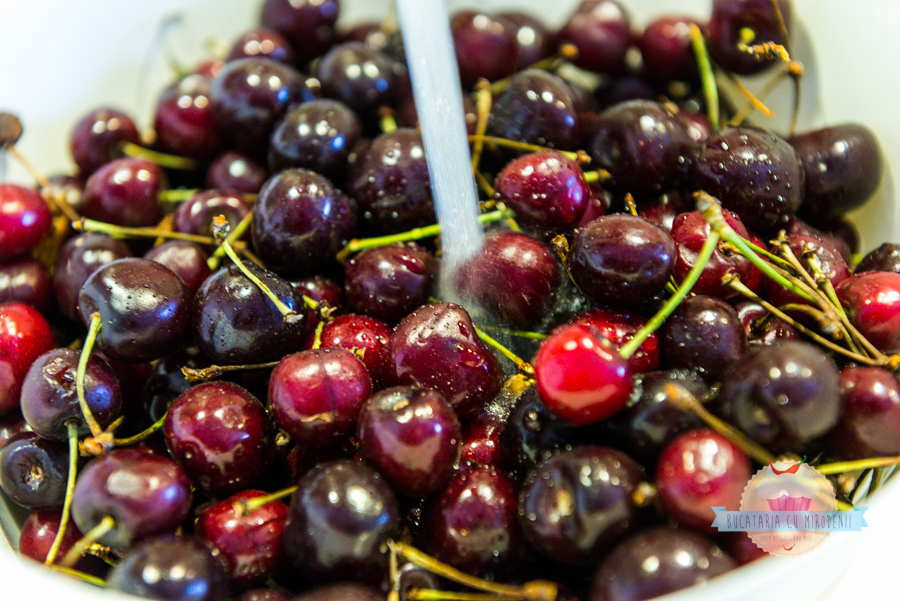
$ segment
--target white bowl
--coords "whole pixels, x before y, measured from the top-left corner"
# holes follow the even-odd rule
[[[158,0],[151,2],[124,2],[112,0],[45,0],[39,1],[0,0],[0,109],[18,113],[26,128],[19,148],[48,174],[71,169],[66,139],[75,120],[95,106],[103,104],[126,107],[144,128],[149,124],[157,93],[171,75],[162,57],[169,51],[188,64],[205,56],[205,44],[214,39],[228,42],[257,21],[260,1]],[[797,56],[806,66],[800,128],[851,121],[863,122],[878,134],[891,166],[875,199],[853,216],[861,229],[864,251],[884,241],[900,241],[900,221],[893,191],[900,167],[900,117],[894,104],[900,96],[900,80],[891,72],[900,61],[896,32],[900,30],[900,4],[895,0],[861,0],[851,6],[844,0],[794,0],[794,43]],[[882,598],[895,579],[890,561],[900,540],[900,517],[890,511],[900,505],[900,481],[894,480],[870,501],[866,517],[869,527],[862,532],[833,534],[824,546],[801,558],[768,558],[696,588],[674,594],[670,598],[701,601],[776,598],[794,601],[866,595]],[[125,597],[74,582],[17,557],[0,542],[0,578],[6,599],[66,599],[78,601]],[[694,15],[702,19],[708,15],[711,0],[625,0],[637,27],[663,12]],[[576,5],[576,0],[553,1],[554,14],[548,14],[547,2],[536,0],[497,1],[490,7],[521,8],[545,15],[553,26],[559,25]],[[387,14],[390,0],[344,0],[343,23]],[[0,178],[25,183],[33,181],[15,162],[0,160]],[[484,3],[447,1],[451,9]],[[773,127],[783,127],[786,110],[781,109]],[[169,20],[168,35],[160,36],[160,23]]]

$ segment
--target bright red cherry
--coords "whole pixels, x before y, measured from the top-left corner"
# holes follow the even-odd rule
[[[845,280],[836,287],[837,295],[848,314],[852,323],[873,345],[884,351],[900,350],[900,273],[873,271],[856,274]]]
[[[0,262],[27,254],[51,231],[52,215],[46,203],[36,191],[22,186],[8,183],[0,183]]]
[[[35,358],[55,347],[55,340],[49,325],[42,315],[35,309],[22,303],[10,303],[0,305],[0,414],[18,406],[21,388],[26,374]]]
[[[534,364],[538,393],[551,412],[565,420],[579,425],[597,422],[614,414],[625,405],[633,389],[632,374],[626,360],[619,355],[614,346],[588,325],[571,324],[559,328],[542,343],[535,357]]]

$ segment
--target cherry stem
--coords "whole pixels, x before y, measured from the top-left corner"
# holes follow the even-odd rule
[[[601,169],[583,172],[584,177],[586,182],[591,183],[598,182],[602,183],[607,181],[611,179],[612,177],[611,173],[607,170],[601,168]]]
[[[379,127],[382,133],[390,133],[396,131],[398,128],[398,124],[392,109],[386,106],[384,106],[379,109]]]
[[[69,460],[67,482],[59,529],[49,550],[44,563],[48,565],[52,564],[56,558],[67,528],[70,517],[70,510],[77,473],[78,451],[78,430],[77,423],[70,420],[66,425],[68,434],[69,452]]]
[[[667,400],[679,409],[691,412],[711,428],[734,444],[756,461],[764,465],[775,461],[776,457],[764,448],[750,439],[743,433],[731,425],[710,413],[701,402],[682,386],[674,383],[666,383],[663,388]]]
[[[694,52],[699,70],[704,98],[707,105],[707,112],[711,128],[714,132],[720,128],[720,114],[718,90],[711,61],[702,32],[698,26],[691,24],[690,33],[692,48]]]
[[[505,333],[511,336],[541,341],[546,339],[549,335],[537,332],[516,330],[508,330],[502,327],[485,325],[480,327],[486,331],[492,331]]]
[[[483,330],[475,326],[476,333],[485,343],[494,348],[504,356],[515,364],[520,373],[532,378],[535,374],[533,366],[523,360],[498,341],[489,335]]]
[[[87,533],[77,542],[73,546],[64,557],[60,564],[63,567],[71,568],[86,551],[88,547],[101,538],[115,527],[115,520],[110,516],[105,516],[102,520]]]
[[[484,135],[468,135],[469,141],[474,143],[481,142],[490,145],[503,147],[530,152],[535,152],[556,151],[579,163],[589,162],[589,157],[582,151],[564,151],[544,146],[526,143],[499,137]]]
[[[156,227],[150,228],[142,228],[126,227],[107,223],[85,218],[81,218],[73,222],[73,227],[78,231],[103,233],[117,238],[138,237],[146,237],[182,240],[204,245],[215,245],[215,240],[211,237],[160,229]]]
[[[893,456],[889,457],[880,457],[830,463],[815,466],[816,470],[824,475],[833,475],[848,472],[869,469],[890,466],[900,465],[900,456]]]
[[[233,246],[246,232],[252,222],[252,212],[249,213],[230,231],[224,241]],[[214,271],[218,268],[222,258],[226,253],[224,244],[217,247],[207,261],[208,266]]]
[[[398,541],[387,541],[391,553],[397,554],[416,566],[427,570],[435,574],[473,589],[526,601],[554,601],[558,594],[558,586],[548,581],[531,581],[519,586],[492,582],[467,574],[424,553],[416,548]]]
[[[160,152],[139,145],[131,142],[124,142],[121,148],[124,155],[147,160],[161,167],[165,168],[181,170],[194,170],[198,168],[198,163],[193,159]]]
[[[292,486],[267,495],[245,500],[235,501],[234,506],[236,513],[242,517],[272,502],[291,496],[296,490],[298,486]]]
[[[311,349],[315,350],[321,348],[321,341],[322,333],[324,328],[325,322],[320,320],[317,325],[314,334],[313,342],[311,348]],[[359,358],[362,359],[362,357]]]
[[[76,392],[79,404],[84,418],[94,438],[100,438],[104,433],[103,429],[96,420],[92,413],[90,408],[87,403],[85,393],[85,379],[87,367],[91,352],[98,336],[102,328],[100,313],[96,312],[92,314],[84,344],[82,348],[76,373]]]
[[[88,574],[84,572],[70,568],[57,565],[48,565],[49,568],[53,570],[81,580],[85,582],[102,588],[106,588],[106,582],[102,579],[93,575]]]
[[[735,126],[739,125],[755,110],[769,118],[775,117],[775,113],[758,97],[745,86],[735,74],[728,72],[727,76],[731,82],[745,98],[747,102],[728,122],[728,126]],[[783,68],[772,77],[760,93],[761,98],[767,97],[781,81],[787,72]]]
[[[446,600],[465,601],[520,601],[524,598],[522,594],[508,595],[494,593],[476,592],[448,591],[433,589],[410,588],[405,593],[405,598],[415,601],[442,601]]]
[[[278,365],[279,361],[254,364],[230,365],[213,365],[200,369],[196,369],[184,367],[181,370],[186,380],[191,383],[206,381],[218,377],[224,373],[236,371],[248,371],[273,368]]]
[[[790,280],[780,273],[770,264],[757,255],[724,219],[719,201],[714,197],[703,191],[696,191],[694,195],[697,208],[710,225],[711,229],[719,234],[722,239],[730,243],[743,256],[770,278],[783,287],[799,296],[805,300],[816,303],[816,299],[796,283]]]
[[[408,231],[384,236],[361,239],[353,239],[335,256],[339,262],[345,262],[350,255],[365,249],[385,246],[401,242],[416,240],[438,236],[441,232],[440,223],[427,226],[415,228]],[[514,210],[506,208],[477,216],[480,225],[484,225],[515,216]]]
[[[475,98],[477,119],[475,131],[475,135],[480,136],[484,136],[487,128],[487,123],[492,105],[492,91],[490,86],[483,81],[479,81],[476,85]],[[473,142],[472,153],[472,167],[475,172],[479,172],[479,166],[484,144],[484,140],[480,139]],[[488,195],[493,196],[493,192]]]
[[[492,198],[496,195],[496,191],[489,181],[481,171],[476,168],[473,172],[477,182],[487,196]]]
[[[638,349],[644,341],[658,329],[684,299],[696,283],[716,248],[719,238],[718,232],[712,231],[705,241],[697,257],[697,261],[673,294],[657,312],[642,328],[635,333],[634,337],[623,345],[619,351],[620,355],[626,359],[630,358]]]
[[[130,437],[113,440],[114,446],[126,446],[140,442],[153,434],[163,428],[167,414],[165,414],[153,424],[141,432]]]

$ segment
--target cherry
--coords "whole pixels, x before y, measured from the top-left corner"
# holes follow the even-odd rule
[[[349,314],[336,317],[325,324],[321,333],[321,348],[335,347],[353,351],[366,367],[372,380],[374,390],[380,389],[384,380],[384,376],[388,363],[388,345],[392,332],[391,328],[385,323],[371,317],[354,314]]]
[[[356,220],[356,212],[354,204],[324,177],[306,169],[292,168],[280,172],[266,182],[253,209],[252,231],[254,246],[261,259],[274,271],[294,275],[308,275],[321,269],[323,265],[334,261],[334,256],[353,236]]]
[[[196,235],[209,236],[212,230],[212,221],[216,216],[221,215],[225,217],[231,228],[236,227],[251,211],[251,207],[245,199],[244,194],[239,192],[216,189],[210,189],[197,192],[179,206],[173,217],[172,225],[175,231]]]
[[[50,273],[45,266],[38,261],[30,258],[24,258],[5,263],[0,265],[0,303],[6,303],[19,302],[32,306],[43,314],[47,314],[51,307],[53,293]]]
[[[42,438],[32,432],[23,432],[13,437],[0,448],[0,489],[13,501],[19,505],[31,508],[62,508],[65,496],[69,461],[67,445]]]
[[[560,231],[569,230],[579,223],[586,210],[592,196],[582,170],[575,161],[555,150],[524,155],[509,162],[497,176],[494,186],[502,201],[516,212],[516,217],[523,226],[541,231]]]
[[[793,326],[773,315],[760,304],[750,301],[744,301],[734,306],[747,337],[750,348],[763,345],[769,345],[781,340],[801,340],[800,334]]]
[[[617,545],[600,564],[593,580],[589,601],[639,601],[655,597],[703,583],[737,567],[737,563],[719,547],[704,536],[686,530],[658,527],[636,534]]]
[[[446,398],[461,417],[477,412],[500,390],[503,376],[499,361],[479,338],[469,315],[464,308],[453,303],[440,302],[423,306],[411,313],[398,324],[388,345],[389,361],[385,381],[386,385],[413,385],[436,390]]]
[[[354,431],[361,406],[372,393],[372,384],[366,367],[351,351],[341,348],[326,348],[299,352],[283,358],[271,374],[268,392],[269,406],[273,416],[283,430],[302,446],[319,448],[333,445]]]
[[[828,434],[829,445],[842,455],[852,459],[893,455],[900,453],[900,446],[894,434],[900,415],[900,383],[895,375],[883,368],[850,366],[840,372],[840,390],[844,410],[836,426]]]
[[[438,264],[431,252],[413,242],[406,242],[366,249],[345,263],[345,292],[348,306],[355,312],[368,315],[393,326],[415,309],[426,303],[432,292],[437,275]]]
[[[647,100],[631,100],[611,106],[598,115],[591,127],[592,132],[587,150],[593,160],[592,168],[604,168],[613,176],[603,184],[613,192],[637,194],[658,193],[666,189],[678,188],[681,183],[685,182],[697,151],[697,145],[685,122],[663,104]]]
[[[90,435],[91,431],[82,413],[76,390],[76,375],[80,357],[80,352],[67,348],[56,348],[45,353],[35,359],[25,377],[22,389],[22,413],[32,430],[44,438],[60,441],[68,440],[68,423],[76,424],[79,437]],[[98,356],[91,356],[88,360],[85,373],[84,386],[85,401],[92,414],[102,428],[109,426],[121,413],[123,400],[117,377],[109,364]]]
[[[105,164],[121,155],[121,148],[124,143],[141,144],[140,134],[132,118],[120,110],[109,107],[101,107],[90,111],[77,122],[70,136],[70,152],[77,166],[83,174],[89,175]]]
[[[632,42],[632,37],[630,17],[622,5],[614,0],[582,0],[557,35],[558,42],[574,44],[578,52],[575,64],[586,70],[604,74],[614,74],[621,70],[624,65],[625,55]]]
[[[492,81],[511,75],[514,71],[519,51],[516,41],[517,26],[512,22],[482,10],[464,10],[455,13],[451,18],[450,28],[462,85],[464,89],[471,89],[480,78]]]
[[[465,425],[459,451],[458,469],[463,470],[478,466],[490,466],[505,472],[513,467],[509,451],[501,440],[509,422],[511,412],[519,394],[514,387],[505,387],[500,393],[485,405],[480,412],[469,419]]]
[[[616,348],[621,349],[624,344],[633,339],[636,333],[646,325],[647,320],[635,314],[603,308],[597,308],[576,315],[569,323],[582,324],[592,327]],[[644,373],[658,368],[660,359],[659,340],[658,336],[655,332],[650,335],[626,361],[633,374]]]
[[[645,512],[634,502],[634,495],[644,476],[643,469],[630,457],[614,449],[591,445],[587,445],[559,453],[537,467],[525,479],[519,497],[518,510],[519,520],[526,538],[542,554],[554,560],[569,565],[594,566],[612,545],[641,526],[645,519]]]
[[[534,360],[536,384],[539,395],[552,413],[569,422],[580,425],[596,422],[611,416],[621,409],[627,402],[633,387],[631,369],[609,342],[590,326],[581,324],[571,324],[559,327],[540,345]]]
[[[669,279],[675,262],[675,245],[670,235],[660,227],[642,218],[624,214],[611,214],[601,216],[575,231],[568,257],[568,266],[573,280],[582,292],[594,300],[609,306],[619,308],[630,308],[643,302],[662,291]]]
[[[18,550],[21,555],[43,564],[47,558],[61,525],[61,514],[59,510],[37,509],[31,511],[23,523],[19,538]],[[65,555],[83,536],[73,522],[68,520],[54,563],[58,563]],[[98,558],[85,554],[73,567],[77,570],[91,574],[104,575],[108,566]]]
[[[662,82],[666,82],[674,80],[693,81],[697,79],[697,61],[692,47],[691,34],[691,26],[699,27],[700,23],[692,17],[680,16],[661,16],[647,24],[637,41],[643,61],[644,72],[653,79]]]
[[[257,193],[265,182],[269,175],[265,165],[258,160],[244,154],[234,151],[225,151],[212,160],[207,171],[206,180],[206,186],[213,189],[230,190],[241,193]]]
[[[154,129],[156,133],[156,145],[161,151],[178,156],[202,160],[210,160],[221,151],[223,143],[221,134],[216,123],[211,102],[211,78],[196,74],[189,74],[170,85],[162,92],[157,102],[154,118]]]
[[[336,100],[322,99],[307,102],[293,108],[278,122],[270,138],[268,160],[270,168],[275,172],[291,167],[300,167],[314,171],[336,182],[342,181],[350,153],[361,137],[362,128],[359,116],[346,104]]]
[[[156,225],[162,217],[162,210],[158,201],[158,195],[164,185],[164,175],[162,169],[152,162],[142,159],[130,157],[124,157],[110,162],[97,169],[87,180],[81,201],[72,206],[85,218],[127,227],[144,227]]]
[[[52,226],[52,216],[48,205],[35,190],[9,183],[0,183],[0,261],[5,261],[27,255],[50,233]]]
[[[180,240],[171,240],[154,247],[144,255],[145,259],[154,261],[163,265],[168,268],[180,278],[185,284],[191,297],[212,273],[207,262],[208,256],[202,246],[192,242]]]
[[[116,449],[104,456],[93,459],[78,475],[72,499],[72,517],[81,532],[88,532],[108,517],[112,517],[113,527],[97,541],[124,550],[141,538],[173,531],[183,523],[190,510],[191,492],[189,479],[182,469],[172,460],[137,447]]]
[[[322,91],[325,96],[340,101],[369,122],[380,107],[393,105],[398,96],[398,89],[405,74],[405,67],[385,54],[368,46],[361,42],[350,41],[335,45],[325,53],[317,63],[314,73],[322,85]]]
[[[835,287],[851,275],[850,270],[837,248],[827,240],[803,235],[789,235],[783,238],[780,242],[786,246],[804,267],[807,272],[814,273],[808,265],[807,253],[813,253],[818,261],[820,273]],[[790,303],[811,304],[797,295],[771,280],[766,278],[765,284],[768,292],[769,301],[776,306],[786,305]]]
[[[235,384],[217,381],[201,383],[185,391],[172,402],[165,417],[164,430],[167,447],[171,456],[184,470],[193,483],[203,492],[216,498],[236,493],[260,482],[273,455],[273,435],[266,411],[262,404],[246,390]]]
[[[226,60],[230,61],[245,58],[255,57],[266,58],[290,65],[296,63],[293,50],[286,38],[276,30],[265,27],[257,27],[239,36],[232,45]]]
[[[703,377],[714,380],[720,379],[728,368],[749,352],[749,345],[745,331],[734,308],[722,300],[702,295],[695,295],[684,300],[669,317],[660,329],[660,344],[664,363],[670,368],[691,368],[697,370]]]
[[[286,558],[283,543],[283,532],[289,509],[282,501],[275,500],[249,510],[244,508],[247,502],[267,495],[261,491],[247,489],[217,503],[205,507],[198,512],[195,528],[195,533],[197,537],[210,543],[227,565],[232,586],[240,589],[260,583],[273,574]]]
[[[860,273],[868,271],[882,271],[900,273],[900,244],[890,243],[885,242],[864,256],[859,262],[854,269],[854,273]]]
[[[203,543],[193,538],[171,535],[162,535],[142,541],[130,548],[123,558],[110,572],[106,584],[110,588],[141,597],[179,601],[219,601],[226,598],[228,587],[227,575],[220,559]]]
[[[292,563],[306,576],[314,582],[343,580],[351,573],[355,580],[377,582],[386,569],[388,561],[385,543],[398,534],[399,520],[397,501],[389,486],[379,474],[363,464],[350,461],[335,461],[321,464],[309,470],[297,484],[297,488],[291,499],[290,510],[284,532],[285,548]]]
[[[57,255],[52,284],[58,306],[63,314],[71,320],[80,320],[77,305],[78,297],[81,289],[88,277],[104,265],[116,260],[133,256],[132,252],[125,243],[106,234],[94,233],[82,233],[70,239],[62,246]]]
[[[769,346],[764,346],[737,360],[722,377],[722,383],[713,408],[723,419],[739,428],[774,453],[783,452],[818,438],[835,426],[842,410],[838,371],[832,359],[817,347],[809,343],[797,341],[785,341]]]
[[[795,151],[785,140],[771,133],[745,127],[724,128],[710,137],[702,144],[691,174],[691,184],[694,189],[703,190],[720,200],[724,208],[735,212],[746,226],[755,231],[768,232],[786,225],[803,200],[804,171]],[[753,0],[768,7],[770,0]]]
[[[363,457],[385,477],[399,494],[414,498],[423,498],[443,488],[452,477],[462,435],[459,421],[452,407],[439,392],[415,387],[394,387],[379,392],[368,399],[360,410],[357,428],[357,437]]]
[[[709,429],[697,429],[683,433],[667,444],[659,456],[654,479],[659,500],[666,513],[680,524],[700,531],[713,533],[717,530],[711,525],[716,517],[712,507],[724,507],[730,510],[740,509],[742,494],[752,474],[749,460],[745,453],[721,435]]]
[[[36,309],[21,303],[0,303],[0,415],[19,406],[21,389],[28,370],[35,359],[55,346],[54,336],[47,321]]]
[[[854,275],[840,283],[836,289],[838,298],[850,318],[851,322],[862,334],[865,338],[879,349],[888,352],[900,350],[900,273],[881,271],[869,271]]]
[[[759,73],[772,65],[779,59],[747,52],[739,47],[746,30],[752,34],[749,44],[760,44],[773,43],[785,46],[787,42],[771,0],[713,0],[712,10],[707,28],[709,52],[715,61],[729,71],[743,75]],[[789,32],[791,25],[791,6],[787,0],[778,0],[777,5],[785,26]]]
[[[209,359],[195,346],[186,346],[155,362],[140,392],[141,406],[145,414],[140,417],[144,420],[149,419],[147,426],[163,417],[172,401],[182,393],[189,389],[192,385],[186,378],[181,368],[198,369],[209,367],[210,363]]]
[[[78,308],[84,324],[90,324],[94,313],[99,313],[102,327],[98,342],[102,350],[114,359],[135,363],[151,361],[172,352],[190,336],[190,308],[191,294],[184,282],[172,271],[160,263],[146,259],[126,258],[103,265],[87,279],[78,297]]]
[[[516,70],[522,70],[553,54],[553,34],[541,20],[527,13],[517,10],[507,10],[498,13],[496,17],[510,21],[515,25],[514,37],[517,44],[518,56],[516,64]]]
[[[280,301],[290,309],[298,312],[289,324],[271,300],[235,265],[219,269],[205,281],[193,297],[192,322],[195,342],[202,352],[217,363],[236,364],[257,363],[280,359],[286,354],[301,349],[306,317],[301,295],[286,281],[248,261],[244,266],[264,282]]]
[[[426,509],[421,533],[423,549],[438,559],[468,574],[487,576],[504,574],[516,566],[523,553],[522,536],[518,522],[516,504],[517,487],[514,480],[492,467],[478,465],[466,470],[459,471],[442,491],[431,498]]]
[[[0,448],[10,439],[19,433],[31,431],[30,427],[24,419],[19,410],[13,410],[4,414],[0,421]]]
[[[339,15],[340,5],[339,0],[266,0],[262,6],[260,22],[263,26],[280,31],[290,42],[294,49],[297,62],[302,64],[324,53],[334,42],[336,38],[335,24]]]

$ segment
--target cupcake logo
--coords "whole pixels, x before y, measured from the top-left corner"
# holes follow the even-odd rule
[[[851,511],[838,511],[835,493],[831,483],[814,468],[804,462],[788,461],[776,461],[760,469],[744,488],[739,512],[723,507],[714,507],[716,518],[712,525],[720,531],[745,531],[757,546],[773,555],[802,556],[820,546],[833,531],[858,531],[867,525],[863,517],[865,508],[856,507]]]

